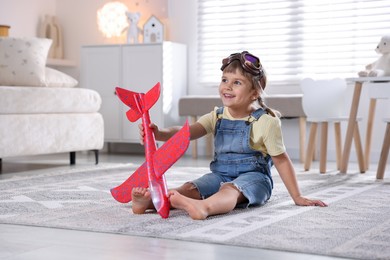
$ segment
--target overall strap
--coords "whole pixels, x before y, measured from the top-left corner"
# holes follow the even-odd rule
[[[223,110],[224,112],[224,107],[219,107],[218,109],[217,107],[216,114],[218,119],[221,119],[222,118]]]
[[[254,121],[256,121],[263,115],[268,113],[264,110],[265,109],[260,108],[251,113],[250,117],[249,117],[247,122],[250,124],[251,123]]]
[[[262,115],[267,114],[267,113],[264,109],[260,108],[251,113],[251,114],[248,119],[248,122],[249,124],[253,122],[253,121],[257,121]],[[219,122],[222,117],[224,109],[224,107],[220,107],[216,109],[217,121],[217,127]]]
[[[218,128],[221,122],[221,121],[223,114],[224,107],[219,107],[218,109],[217,107],[216,113],[217,119],[216,126],[214,132],[214,136],[216,135],[217,131]]]

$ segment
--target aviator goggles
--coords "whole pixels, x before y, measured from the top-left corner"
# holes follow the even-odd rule
[[[231,54],[229,57],[223,59],[222,61],[222,65],[221,70],[223,71],[229,64],[235,60],[241,61],[240,62],[240,63],[243,69],[247,72],[255,76],[260,76],[260,79],[263,75],[263,71],[261,63],[259,58],[251,54],[247,51],[242,51],[244,52]]]

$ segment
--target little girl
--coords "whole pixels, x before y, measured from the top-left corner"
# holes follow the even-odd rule
[[[270,167],[275,166],[289,193],[296,205],[305,206],[327,206],[324,202],[303,197],[300,192],[292,163],[286,151],[283,141],[279,113],[267,107],[263,101],[261,95],[266,86],[266,76],[258,57],[245,51],[241,53],[235,53],[222,60],[222,78],[219,88],[219,94],[224,105],[203,116],[195,123],[190,126],[190,133],[191,139],[197,139],[209,133],[214,133],[215,139],[215,154],[210,166],[211,173],[206,174],[199,178],[169,191],[169,197],[172,207],[185,210],[192,219],[201,220],[213,215],[228,213],[238,206],[245,207],[265,204],[271,196],[273,185]],[[153,207],[149,190],[145,188],[134,188],[132,192],[133,204],[132,208],[135,214],[141,214]],[[160,130],[156,125],[151,124],[156,140],[166,141],[176,133],[181,127],[176,126]],[[141,143],[143,143],[144,130],[140,124]]]

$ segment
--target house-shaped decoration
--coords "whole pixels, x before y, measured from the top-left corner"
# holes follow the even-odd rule
[[[160,20],[159,20],[154,16],[152,15],[145,23],[143,29],[144,36],[143,38],[143,42],[146,43],[158,43],[163,42],[164,38],[164,27]]]

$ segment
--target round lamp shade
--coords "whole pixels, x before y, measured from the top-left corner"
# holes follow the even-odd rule
[[[108,38],[121,36],[124,30],[128,25],[127,17],[126,16],[127,6],[120,2],[110,2],[105,4],[102,8],[98,10],[97,15],[97,21],[99,30],[103,33],[104,36]]]

